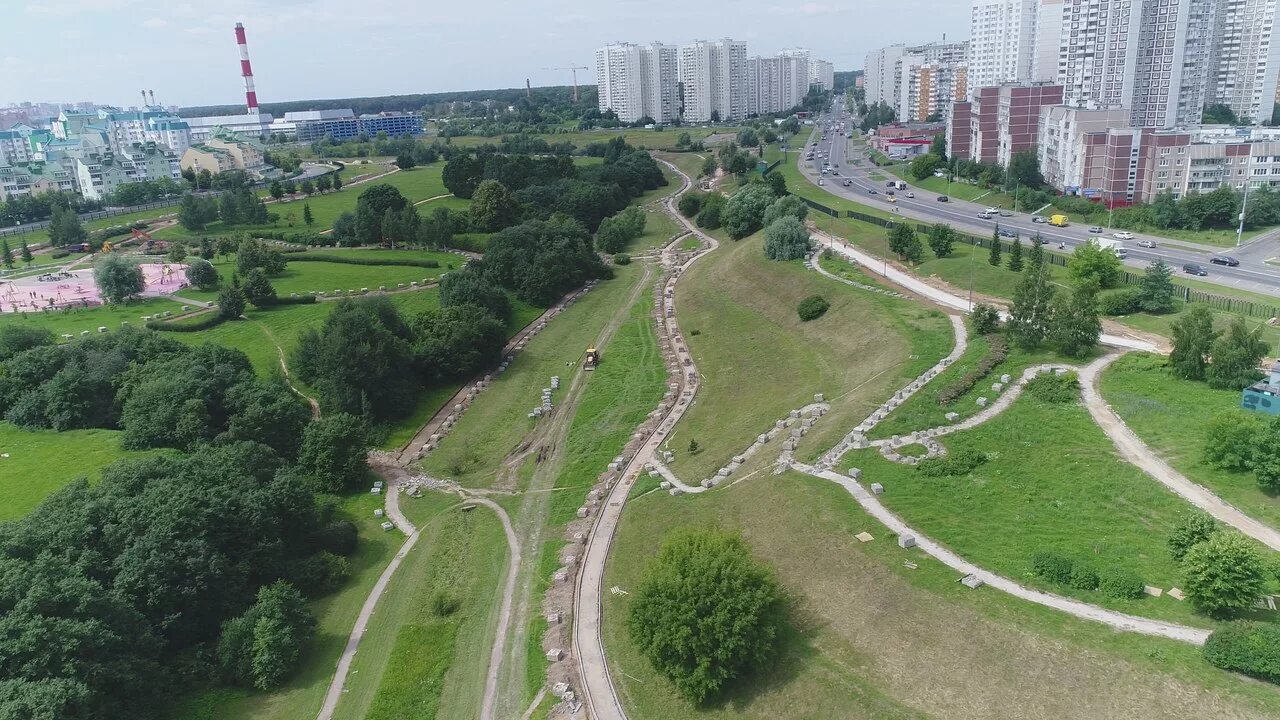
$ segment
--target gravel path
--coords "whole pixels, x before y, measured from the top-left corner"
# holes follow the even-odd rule
[[[1098,383],[1101,372],[1121,355],[1113,354],[1092,363],[1080,370],[1080,379],[1085,404],[1094,420],[1109,437],[1122,457],[1178,495],[1222,522],[1280,552],[1280,532],[1273,528],[1247,515],[1203,486],[1196,483],[1179,473],[1161,458],[1132,431],[1105,401],[1098,389]]]

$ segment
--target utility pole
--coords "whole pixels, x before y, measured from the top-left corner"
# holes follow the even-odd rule
[[[1242,241],[1242,237],[1244,226],[1250,187],[1250,178],[1247,163],[1246,164],[1246,172],[1244,192],[1241,210],[1239,216],[1239,223],[1237,229],[1236,248],[1240,247]]]

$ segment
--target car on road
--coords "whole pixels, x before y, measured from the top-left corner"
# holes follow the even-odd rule
[[[896,186],[896,182],[894,181],[890,181],[886,182],[886,187],[891,188],[895,188]]]
[[[1119,240],[1130,240],[1134,239],[1133,233],[1125,231],[1121,231],[1119,232],[1113,233],[1112,237]]]
[[[1013,230],[1002,228],[998,230],[998,235],[1002,237],[1011,238],[1018,237],[1018,233]]]
[[[848,187],[851,185],[851,180],[847,178],[843,180],[843,186]]]
[[[1088,232],[1092,234],[1101,234],[1105,231],[1099,226],[1093,226],[1088,229]]]
[[[940,195],[935,199],[939,202],[949,202],[949,197],[945,195]]]
[[[888,190],[884,193],[888,196],[893,196],[895,195],[895,191],[893,190]]]
[[[824,180],[821,178],[819,178],[818,183],[819,186],[823,186],[824,184]]]
[[[988,206],[990,207],[985,208],[984,212],[993,215],[997,215],[1001,212],[999,208],[992,206]]]
[[[1137,246],[1145,248],[1155,248],[1158,246],[1153,241],[1144,239],[1137,242]]]
[[[915,198],[914,192],[907,192],[906,195],[907,198]]]
[[[833,169],[831,171],[831,175],[835,176],[839,176],[840,173],[837,170]]]
[[[977,217],[981,219],[987,220],[992,218],[992,214],[987,211],[982,211],[977,214]]]
[[[1014,213],[1012,211],[1008,210],[1001,209],[998,214],[1003,217],[1012,217]]]
[[[1200,265],[1195,263],[1187,263],[1182,268],[1185,273],[1192,275],[1203,277],[1208,275],[1208,271]]]
[[[1234,267],[1240,264],[1238,260],[1233,257],[1224,255],[1216,255],[1211,257],[1209,262],[1213,264]]]
[[[895,203],[897,202],[897,198],[891,196],[887,198],[887,201],[891,203]]]
[[[878,194],[878,191],[874,189],[869,189],[868,192],[870,195],[874,195]]]
[[[1038,224],[1043,224],[1047,223],[1047,218],[1039,215],[1034,215],[1030,218],[1032,222]]]

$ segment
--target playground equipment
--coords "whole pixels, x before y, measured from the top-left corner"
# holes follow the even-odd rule
[[[589,347],[586,352],[586,356],[583,365],[584,370],[590,371],[595,370],[600,361],[600,354],[597,349],[593,347]]]

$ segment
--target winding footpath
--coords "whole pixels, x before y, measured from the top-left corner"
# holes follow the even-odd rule
[[[951,568],[1010,595],[1120,630],[1202,645],[1211,631],[1127,614],[1028,587],[977,566],[913,528],[886,507],[854,477],[847,477],[832,469],[850,449],[874,447],[895,461],[913,463],[919,460],[897,456],[896,448],[922,442],[933,456],[947,452],[934,438],[977,427],[1010,407],[1028,383],[1040,373],[1076,370],[1079,374],[1084,402],[1097,424],[1115,444],[1121,456],[1183,498],[1232,527],[1280,551],[1280,533],[1245,514],[1168,466],[1115,415],[1097,390],[1098,376],[1112,361],[1132,350],[1156,352],[1154,344],[1127,336],[1104,334],[1099,341],[1114,351],[1082,367],[1064,364],[1047,364],[1029,368],[982,411],[956,423],[883,440],[867,440],[866,433],[964,353],[968,334],[961,316],[950,314],[954,338],[953,350],[937,364],[906,385],[811,466],[790,457],[796,442],[826,411],[821,397],[779,421],[719,474],[725,478],[752,453],[788,430],[774,473],[792,469],[839,484],[871,515],[897,536],[911,536],[917,548]],[[721,479],[712,477],[695,486],[681,480],[659,458],[659,446],[692,402],[700,375],[679,333],[674,306],[674,288],[684,269],[717,246],[715,239],[704,234],[674,209],[679,195],[691,186],[691,179],[672,164],[664,162],[684,179],[684,188],[667,199],[666,210],[705,246],[671,273],[664,294],[659,326],[677,357],[672,388],[678,398],[640,450],[631,459],[612,488],[588,536],[574,596],[572,646],[588,716],[597,720],[625,720],[626,716],[609,670],[601,633],[605,564],[627,498],[640,473],[646,471],[664,478],[662,487],[674,495],[705,492]],[[881,268],[884,279],[906,291],[954,311],[968,312],[971,302],[919,279],[834,237],[817,232],[818,244],[865,266]],[[809,267],[834,280],[875,292],[899,294],[839,277],[820,267],[816,254],[809,259]],[[664,262],[674,255],[670,244],[664,251]]]

